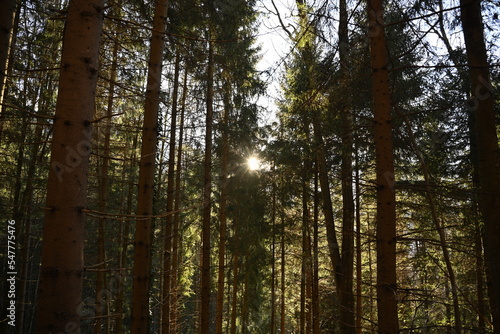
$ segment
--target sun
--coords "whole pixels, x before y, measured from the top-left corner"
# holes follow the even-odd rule
[[[247,161],[248,168],[253,171],[260,169],[260,162],[258,158],[254,156],[252,156],[248,158]]]

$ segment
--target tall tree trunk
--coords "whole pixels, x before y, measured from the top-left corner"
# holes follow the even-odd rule
[[[130,240],[130,220],[126,219],[121,222],[120,229],[120,247],[118,257],[118,265],[120,270],[118,284],[118,294],[116,300],[116,313],[120,315],[116,321],[116,333],[124,333],[123,325],[125,297],[125,283],[127,260],[127,250]],[[132,205],[133,199],[133,193],[135,189],[134,174],[138,137],[137,133],[133,138],[132,147],[132,154],[129,160],[128,158],[129,165],[128,169],[129,177],[127,188],[127,195],[126,206],[123,211],[128,215],[132,215],[133,209]],[[125,179],[125,175],[127,171],[127,160],[124,160],[123,169],[123,179]]]
[[[310,223],[309,196],[309,187],[310,163],[308,159],[306,159],[303,166],[302,187],[302,266],[301,293],[301,320],[300,333],[305,333],[310,334],[312,330],[311,321],[311,309],[312,267],[311,244],[309,227]]]
[[[355,205],[356,215],[356,334],[362,334],[362,260],[361,237],[361,206],[361,192],[360,187],[359,162],[357,145],[356,143],[355,154],[355,182],[356,196],[355,200],[356,206]]]
[[[2,105],[3,104],[5,88],[7,76],[7,69],[9,66],[8,62],[11,49],[12,34],[15,18],[17,4],[17,0],[4,0],[0,5],[0,107],[3,111]],[[3,112],[0,115],[0,139],[3,126]]]
[[[211,244],[210,240],[211,200],[211,185],[212,179],[211,175],[212,159],[212,139],[213,117],[213,99],[214,63],[214,47],[213,42],[209,42],[209,49],[207,75],[206,115],[205,136],[205,153],[204,168],[203,211],[202,236],[202,252],[201,275],[201,302],[200,325],[200,334],[208,333],[210,324],[210,284],[211,280],[210,271],[210,258]]]
[[[15,47],[17,43],[17,36],[19,28],[19,22],[21,14],[21,10],[23,6],[18,5],[14,15],[13,26],[10,33],[10,40],[9,45],[7,50],[8,57],[6,67],[4,71],[3,85],[2,90],[0,93],[1,96],[0,101],[0,141],[3,134],[3,129],[5,113],[7,108],[7,104],[5,103],[5,99],[8,94],[9,90],[8,78],[12,75],[15,53]],[[3,22],[4,20],[0,18],[0,22]],[[7,4],[10,0],[6,2]]]
[[[24,332],[25,319],[25,315],[28,311],[27,300],[28,283],[30,278],[30,272],[31,238],[31,234],[33,207],[33,200],[35,187],[34,183],[37,167],[36,163],[39,157],[39,152],[40,142],[42,138],[42,126],[37,126],[35,132],[33,139],[34,143],[31,149],[30,156],[26,178],[26,186],[20,204],[20,209],[23,212],[21,220],[17,222],[19,227],[23,228],[23,234],[19,240],[22,240],[21,255],[20,286],[18,292],[18,314],[16,315],[19,320],[16,324],[16,333],[20,334]],[[52,91],[50,83],[45,89]]]
[[[318,334],[320,333],[320,311],[319,288],[319,228],[318,226],[319,222],[319,196],[318,171],[317,162],[315,163],[314,182],[314,203],[313,226],[313,271],[312,294],[312,311],[313,333]]]
[[[147,333],[149,325],[149,298],[152,220],[156,150],[158,130],[158,112],[160,100],[160,92],[165,29],[168,4],[168,0],[156,0],[149,59],[144,116],[144,122],[142,132],[142,141],[139,178],[137,205],[137,214],[139,218],[136,223],[134,246],[133,285],[132,299],[131,334]]]
[[[309,224],[305,227],[305,238],[304,242],[305,250],[305,261],[306,259],[305,274],[305,310],[306,326],[305,330],[306,334],[312,334],[313,329],[312,316],[312,296],[313,278],[311,244],[311,236]]]
[[[63,43],[59,89],[53,128],[53,134],[44,226],[37,313],[38,317],[38,333],[56,333],[80,330],[81,315],[79,309],[81,301],[83,278],[83,258],[85,214],[83,210],[86,206],[87,175],[91,143],[91,127],[95,103],[95,94],[98,70],[99,51],[102,28],[104,0],[70,0],[68,10]]]
[[[272,184],[272,209],[271,215],[272,233],[271,256],[271,296],[270,307],[271,311],[270,327],[270,334],[275,334],[276,320],[276,312],[275,308],[276,304],[276,250],[276,186],[273,178]],[[274,166],[273,168],[273,176],[274,178]]]
[[[394,165],[391,114],[391,103],[388,72],[388,58],[385,37],[385,25],[383,21],[383,9],[382,0],[369,0],[367,8],[368,13],[370,44],[370,53],[372,72],[375,154],[377,193],[377,230],[376,234],[377,246],[377,296],[379,333],[398,333],[397,290],[396,265],[396,223],[394,179]]]
[[[306,326],[306,273],[307,261],[308,261],[306,253],[307,246],[306,243],[306,230],[308,225],[309,217],[308,192],[309,194],[308,183],[308,173],[307,160],[303,163],[302,170],[303,168],[302,175],[302,242],[301,271],[300,294],[300,316],[299,333],[304,334]]]
[[[341,332],[347,334],[354,334],[356,329],[355,322],[354,297],[353,292],[354,245],[354,205],[352,176],[353,124],[350,103],[348,99],[349,93],[341,94],[340,103],[340,109],[342,129],[341,128],[342,150],[341,176],[342,196],[342,201],[343,205],[342,210],[342,243],[340,272],[338,276],[343,278],[338,283],[343,285],[338,286],[340,297],[340,324]],[[349,76],[349,63],[350,59],[349,54],[348,19],[346,0],[339,0],[339,53],[341,77],[341,89],[345,91],[350,91]]]
[[[99,172],[99,212],[106,212],[107,208],[108,192],[108,179],[110,151],[111,123],[111,117],[114,106],[115,84],[117,76],[118,57],[119,47],[119,43],[115,42],[113,48],[109,87],[109,91],[104,129],[104,146],[102,154],[102,166]],[[97,240],[98,258],[98,267],[96,283],[96,293],[97,291],[95,312],[96,320],[93,332],[97,334],[102,332],[102,316],[104,312],[103,298],[102,293],[104,290],[106,278],[105,273],[106,264],[105,245],[105,218],[100,217],[98,223],[98,236]],[[108,322],[108,332],[109,330],[109,320]]]
[[[231,92],[230,82],[225,82],[224,87],[224,113],[222,123],[222,146],[221,161],[220,192],[219,217],[220,218],[218,266],[217,306],[216,309],[216,334],[223,334],[224,287],[225,269],[226,234],[227,226],[227,216],[226,212],[227,204],[228,161],[229,147],[229,138],[228,134],[229,126],[229,116],[231,108],[230,96]]]
[[[476,212],[477,208],[477,197],[475,193],[479,186],[478,163],[477,147],[475,129],[474,113],[469,113],[468,118],[468,126],[470,150],[469,157],[471,161],[472,169],[472,175],[473,193],[471,203],[471,212]],[[438,18],[440,37],[447,49],[449,56],[456,68],[459,75],[462,80],[462,84],[464,92],[468,90],[469,83],[466,70],[460,66],[461,61],[454,50],[449,40],[444,23],[443,5],[443,1],[438,2],[440,13]],[[452,291],[455,313],[455,317],[460,320],[460,316],[458,304],[458,290],[454,282],[454,273],[451,279]],[[479,329],[484,331],[484,314],[482,305],[483,301],[479,299],[478,308]],[[480,250],[478,262],[482,262],[482,241],[480,235],[479,238],[475,238],[476,242],[476,250],[479,244]],[[478,296],[482,295],[482,269],[477,272],[481,281],[478,285],[481,287],[481,291],[478,290]],[[426,190],[431,201],[433,196],[427,183]],[[444,235],[442,229],[438,229],[441,240],[444,240]],[[474,214],[475,224],[477,224],[477,215]],[[455,325],[461,327],[461,320]],[[451,269],[451,263],[446,266]],[[445,259],[447,256],[445,253]]]
[[[500,244],[498,240],[500,236],[500,224],[497,223],[500,216],[500,176],[499,172],[500,158],[495,116],[493,92],[490,79],[481,12],[481,0],[460,0],[461,16],[472,88],[472,97],[469,101],[468,106],[470,112],[474,114],[475,128],[477,144],[479,183],[480,187],[479,204],[484,224],[483,241],[488,282],[488,290],[495,334],[500,332]]]
[[[445,231],[437,210],[433,192],[431,188],[431,176],[424,157],[418,147],[409,119],[402,112],[398,112],[405,125],[409,134],[409,140],[416,154],[421,166],[425,182],[424,187],[429,205],[432,220],[435,226],[439,236],[440,244],[443,253],[443,257],[446,267],[446,274],[450,282],[454,311],[455,333],[462,333],[462,324],[461,317],[458,294],[458,287],[455,274],[451,260],[450,254],[446,237]],[[397,107],[396,110],[400,111]]]
[[[328,169],[326,157],[325,148],[319,116],[316,111],[312,114],[313,124],[313,129],[316,147],[316,151],[318,167],[319,178],[325,223],[326,227],[329,253],[336,280],[338,285],[338,278],[336,274],[339,272],[338,267],[341,261],[339,246],[336,235],[332,203],[330,193],[330,185],[328,177]]]
[[[285,313],[286,307],[285,302],[286,304],[286,300],[285,291],[286,293],[285,279],[286,271],[285,273],[286,266],[285,259],[286,261],[285,238],[285,214],[282,208],[281,213],[281,217],[280,219],[282,228],[281,231],[281,238],[280,242],[281,254],[281,280],[280,284],[281,292],[280,317],[280,333],[286,333],[286,322]],[[281,203],[284,203],[284,198],[282,197]]]
[[[172,297],[171,302],[172,308],[171,312],[172,316],[171,323],[171,333],[178,333],[178,329],[179,307],[178,303],[179,295],[178,276],[179,272],[179,260],[180,238],[181,240],[180,231],[181,217],[180,213],[181,201],[181,178],[184,131],[184,121],[186,105],[187,91],[187,78],[188,70],[185,68],[183,83],[183,92],[181,100],[181,110],[179,126],[179,138],[177,154],[177,162],[175,186],[175,198],[174,211],[176,212],[174,216],[173,229],[172,254]]]
[[[171,213],[174,209],[175,187],[175,158],[176,152],[175,148],[176,138],[178,96],[179,84],[180,62],[180,54],[177,50],[175,62],[174,77],[174,83],[172,99],[172,111],[169,144],[169,154],[167,178],[167,195],[166,212]],[[172,251],[173,214],[168,214],[165,220],[165,232],[164,259],[163,292],[164,296],[162,301],[163,305],[162,310],[162,333],[166,334],[170,333],[171,293],[171,285],[172,275],[171,276]]]

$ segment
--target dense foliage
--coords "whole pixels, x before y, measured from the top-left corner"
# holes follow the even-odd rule
[[[86,206],[77,208],[85,221],[83,266],[79,272],[78,325],[66,333],[135,333],[133,313],[135,280],[148,276],[146,333],[377,333],[381,327],[380,288],[376,269],[386,265],[380,255],[380,190],[375,107],[379,86],[373,80],[374,39],[383,27],[387,60],[382,70],[388,72],[394,173],[385,174],[385,182],[395,196],[395,259],[396,287],[390,286],[397,304],[397,322],[401,333],[490,333],[499,331],[495,294],[500,292],[494,269],[498,262],[490,241],[500,237],[490,226],[495,199],[500,196],[499,184],[485,182],[483,147],[497,147],[490,155],[498,157],[499,114],[498,81],[500,10],[496,1],[480,1],[488,66],[471,66],[471,47],[466,48],[461,11],[469,1],[384,1],[385,13],[369,11],[365,2],[348,1],[208,0],[169,1],[165,32],[152,30],[155,8],[161,1],[112,0],[99,10],[103,19],[93,117],[90,156],[70,150],[61,170],[55,169],[51,156],[60,87],[72,88],[58,76],[69,64],[61,63],[69,3],[80,0],[26,1],[0,4],[0,9],[12,14],[12,28],[0,31],[9,51],[3,61],[5,81],[2,85],[0,125],[0,287],[0,332],[5,333],[36,333],[41,270],[43,232],[49,206],[46,202],[50,170],[62,179],[88,158]],[[143,141],[146,93],[150,91],[152,36],[156,31],[163,39],[161,82],[157,83],[159,108],[154,170],[152,213],[146,217],[139,211],[141,151]],[[134,272],[136,227],[146,218],[152,221],[147,273]],[[496,141],[488,144],[478,133],[476,109],[491,99]],[[280,39],[286,45],[270,68],[258,70],[268,55],[261,50]],[[208,318],[203,313],[203,290],[208,287]],[[486,69],[489,76],[473,76],[472,68]],[[208,254],[202,235],[209,234]],[[15,295],[9,279],[15,275]],[[16,307],[13,314],[8,308],[14,300]],[[66,291],[52,292],[64,298]],[[279,94],[270,93],[279,85]],[[209,211],[208,224],[203,215]]]

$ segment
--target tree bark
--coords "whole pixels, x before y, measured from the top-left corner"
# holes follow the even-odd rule
[[[99,212],[106,212],[107,208],[108,194],[108,180],[109,164],[110,148],[111,126],[111,117],[114,106],[115,85],[117,74],[119,43],[115,42],[113,47],[112,56],[112,61],[109,86],[109,93],[107,103],[106,117],[104,127],[104,147],[102,155],[102,166],[99,172]],[[98,221],[98,236],[97,240],[98,258],[98,268],[96,282],[96,306],[95,310],[96,321],[94,327],[94,333],[98,334],[102,332],[102,316],[104,313],[104,307],[103,303],[104,299],[102,295],[106,283],[105,266],[106,261],[105,246],[105,218],[100,217]],[[108,322],[108,331],[109,329],[109,320]]]
[[[341,78],[340,82],[343,93],[339,101],[342,127],[341,129],[342,149],[341,153],[342,159],[341,167],[342,207],[342,238],[341,261],[338,277],[343,277],[339,280],[340,310],[340,328],[342,333],[349,334],[354,334],[356,329],[355,322],[354,298],[353,289],[354,249],[354,205],[352,176],[353,130],[353,123],[350,104],[348,98],[350,89],[349,78],[349,56],[348,17],[346,0],[339,0],[339,54]]]
[[[187,93],[187,78],[188,70],[185,68],[183,83],[183,92],[181,100],[181,110],[179,126],[179,138],[177,154],[177,171],[175,185],[176,185],[174,211],[176,212],[174,216],[173,229],[172,254],[172,297],[171,302],[172,308],[171,312],[172,316],[171,323],[171,333],[178,333],[178,328],[179,308],[178,304],[179,294],[178,278],[179,268],[179,253],[181,236],[179,232],[180,231],[181,217],[180,213],[181,201],[181,178],[184,131],[184,122]]]
[[[0,6],[0,107],[3,103],[4,95],[4,88],[6,83],[9,54],[11,51],[11,47],[12,33],[15,19],[15,15],[17,6],[17,0],[3,0]]]
[[[460,0],[461,16],[472,88],[471,93],[472,97],[468,102],[467,107],[474,117],[477,146],[479,183],[480,187],[479,204],[484,224],[483,239],[489,296],[494,328],[494,333],[500,333],[500,244],[497,240],[500,236],[500,224],[497,223],[500,216],[500,177],[499,173],[500,159],[494,105],[493,91],[488,66],[487,53],[484,38],[481,10],[481,0]]]
[[[236,254],[233,255],[233,280],[232,284],[233,288],[232,294],[231,321],[230,334],[236,334],[237,307],[238,291],[239,281],[238,277],[239,273],[239,265],[238,260],[239,262],[239,257],[237,252],[236,250]],[[237,237],[235,234],[235,238]]]
[[[318,172],[317,162],[315,163],[314,180],[314,202],[313,225],[313,270],[312,293],[312,311],[313,333],[318,334],[320,333],[320,317],[319,282],[319,221],[319,195]]]
[[[218,276],[217,298],[216,317],[216,334],[223,334],[223,317],[224,295],[225,261],[226,242],[227,216],[226,212],[227,204],[228,161],[229,149],[229,138],[228,134],[229,126],[229,116],[231,107],[230,100],[231,89],[229,81],[224,84],[225,88],[224,97],[224,113],[222,123],[222,142],[221,165],[220,188],[220,197],[219,212],[220,224],[219,233]]]
[[[363,309],[362,302],[362,260],[361,237],[361,206],[361,195],[360,184],[359,165],[357,145],[356,144],[355,153],[355,160],[356,158],[355,167],[355,182],[356,196],[355,200],[356,206],[355,205],[356,215],[356,334],[362,334],[362,313]]]
[[[394,179],[394,165],[391,114],[391,103],[388,72],[388,59],[385,35],[385,25],[383,21],[383,9],[382,0],[369,0],[367,8],[368,12],[370,44],[370,53],[372,73],[374,128],[377,198],[377,230],[376,234],[377,246],[377,296],[379,333],[398,333],[396,261],[396,223]]]
[[[164,43],[164,35],[168,4],[168,0],[156,0],[149,59],[144,116],[144,122],[142,132],[142,141],[139,178],[137,205],[137,215],[142,218],[137,219],[134,244],[133,287],[132,297],[131,334],[147,333],[149,325],[149,297],[152,223],[155,168],[156,150],[158,130],[158,116]]]
[[[99,51],[104,9],[104,0],[70,0],[68,9],[63,44],[58,96],[54,121],[50,167],[48,181],[45,220],[44,226],[37,313],[38,317],[38,333],[76,332],[80,330],[81,315],[80,311],[83,277],[83,258],[85,214],[82,210],[86,207],[87,175],[91,143],[91,127],[95,103],[95,94],[98,70]]]
[[[122,315],[116,319],[116,328],[115,326],[116,333],[121,333],[124,331],[123,326],[125,295],[125,283],[124,281],[126,276],[125,269],[127,265],[127,250],[130,240],[130,220],[126,219],[120,222],[120,247],[118,257],[118,264],[120,272],[119,275],[118,288],[118,292],[115,305],[116,305],[116,313]],[[128,171],[129,178],[127,185],[127,200],[123,202],[125,203],[123,210],[127,215],[131,215],[133,212],[133,193],[135,189],[134,174],[138,136],[136,133],[133,138],[131,147],[132,153],[130,158],[124,160],[123,167],[123,178],[125,181],[125,176]],[[127,160],[130,163],[127,170]]]
[[[211,185],[212,179],[211,175],[212,159],[212,139],[213,117],[213,103],[214,49],[213,42],[209,42],[209,49],[207,75],[206,115],[205,136],[205,153],[204,168],[203,211],[202,236],[202,252],[201,275],[201,302],[200,325],[200,334],[208,333],[210,324],[210,284],[211,280],[210,271],[210,259],[211,243],[210,239],[211,205]]]
[[[272,190],[271,219],[271,231],[272,235],[271,254],[271,297],[270,306],[271,310],[270,329],[270,334],[275,334],[276,320],[276,308],[275,310],[276,302],[276,197],[275,166],[273,166],[271,177],[272,177]]]
[[[172,99],[172,111],[169,144],[169,154],[167,178],[167,189],[166,212],[169,213],[174,210],[175,184],[175,147],[176,137],[178,96],[179,84],[180,62],[180,56],[179,51],[177,51],[175,63],[174,76],[174,83]],[[171,302],[170,298],[171,294],[172,268],[172,243],[173,221],[173,215],[169,214],[165,220],[165,233],[164,256],[163,292],[162,323],[162,333],[166,334],[170,333],[170,310]]]
[[[281,269],[280,286],[281,290],[280,319],[280,333],[286,333],[286,319],[285,315],[286,307],[286,294],[285,296],[286,288],[285,282],[286,276],[286,261],[285,263],[286,258],[285,239],[285,214],[283,210],[281,210],[281,217],[280,219],[282,228],[281,231],[281,238],[280,242],[281,252],[281,266],[280,271]],[[283,195],[281,202],[285,202],[284,201]],[[282,179],[283,182],[283,176]]]

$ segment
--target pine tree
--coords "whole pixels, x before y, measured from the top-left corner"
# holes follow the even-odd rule
[[[488,281],[488,289],[495,333],[500,333],[500,245],[497,241],[500,234],[500,226],[497,221],[500,216],[500,176],[499,171],[500,157],[496,127],[493,92],[488,65],[487,54],[484,39],[481,11],[481,1],[462,0],[460,3],[462,24],[466,47],[470,78],[472,84],[471,91],[472,97],[468,103],[469,111],[474,114],[475,133],[477,144],[478,166],[480,192],[479,196],[480,200],[479,207],[481,211],[484,223],[483,242]]]
[[[151,40],[144,112],[144,123],[142,131],[142,142],[139,178],[139,189],[137,203],[137,219],[134,243],[134,256],[132,310],[132,333],[140,333],[147,332],[149,325],[149,300],[151,253],[151,243],[154,185],[156,150],[158,131],[158,112],[160,101],[160,96],[164,41],[164,35],[168,5],[168,0],[157,0],[153,21],[153,30]]]
[[[377,232],[376,236],[377,242],[377,295],[378,317],[378,333],[395,334],[399,332],[397,305],[396,258],[396,204],[394,182],[394,164],[391,116],[391,98],[388,71],[387,45],[385,39],[385,28],[383,18],[384,12],[381,0],[370,0],[367,7],[370,41],[370,55],[372,71],[373,106],[377,196]]]
[[[38,333],[46,333],[80,331],[80,308],[83,278],[83,256],[85,212],[87,196],[87,174],[89,161],[92,118],[94,113],[96,82],[97,81],[100,40],[103,19],[104,1],[91,1],[71,0],[68,7],[63,45],[58,97],[53,129],[50,169],[48,183],[46,207],[38,301]]]

